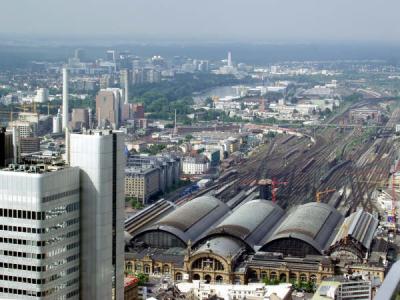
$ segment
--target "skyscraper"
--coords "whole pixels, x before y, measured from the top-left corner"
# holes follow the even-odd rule
[[[124,91],[124,104],[128,104],[129,102],[130,91],[130,87],[132,83],[132,76],[131,72],[127,69],[124,69],[120,71],[120,86]]]
[[[104,89],[99,91],[98,95],[96,97],[96,114],[98,123],[98,127],[103,128],[110,126],[114,129],[118,129],[120,125],[120,111],[121,106],[122,90],[117,88],[110,88]]]
[[[124,279],[123,268],[124,260],[124,179],[125,158],[123,153],[124,145],[123,133],[106,130],[88,131],[81,134],[70,134],[70,166],[80,166],[81,200],[81,217],[81,245],[81,298],[94,300],[113,299],[123,299]]]
[[[18,165],[11,165],[11,168],[0,171],[0,242],[0,299],[79,299],[79,175],[79,168]]]
[[[11,133],[6,131],[6,128],[0,127],[0,167],[4,167],[6,166],[13,161],[13,137]]]

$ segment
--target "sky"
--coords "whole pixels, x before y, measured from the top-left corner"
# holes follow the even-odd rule
[[[250,41],[262,43],[286,42],[313,42],[318,41],[339,42],[375,42],[400,43],[400,33],[399,18],[400,0],[0,0],[0,34],[50,37],[67,38],[124,38],[129,39],[171,41],[175,40],[198,41]]]

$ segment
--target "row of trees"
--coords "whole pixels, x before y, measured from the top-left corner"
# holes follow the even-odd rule
[[[299,290],[311,293],[315,291],[316,287],[315,283],[311,281],[301,281],[291,280],[290,282],[293,286],[294,289],[299,291]],[[267,277],[263,279],[263,283],[267,285],[278,285],[278,284],[286,282],[286,279],[281,281],[279,279],[275,278],[271,279]]]

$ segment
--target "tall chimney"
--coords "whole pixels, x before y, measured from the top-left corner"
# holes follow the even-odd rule
[[[65,131],[65,130],[68,126],[68,110],[69,112],[68,103],[69,99],[68,98],[69,95],[68,90],[68,70],[65,66],[65,68],[63,68],[63,101],[62,124],[62,130]]]
[[[232,67],[232,59],[231,52],[228,52],[228,62],[227,60],[228,67]]]
[[[124,100],[125,104],[128,104],[129,92],[129,70],[126,70],[124,81],[124,90],[125,88],[124,92],[125,92],[124,98],[125,98]]]

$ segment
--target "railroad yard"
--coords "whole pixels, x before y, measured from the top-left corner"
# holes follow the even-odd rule
[[[400,108],[395,108],[389,112],[384,122],[367,126],[351,124],[349,113],[350,109],[370,107],[378,107],[378,101],[374,99],[368,99],[353,105],[330,120],[327,124],[301,128],[267,137],[265,142],[239,164],[226,170],[215,184],[200,194],[212,193],[234,206],[235,198],[240,202],[253,193],[253,197],[258,196],[258,186],[267,185],[268,195],[282,207],[287,208],[313,201],[318,201],[329,203],[346,215],[361,207],[371,212],[376,211],[375,203],[370,199],[374,190],[382,188],[389,188],[396,183],[390,181],[390,175],[396,168],[398,138],[394,133],[395,124],[400,122]],[[184,202],[189,199],[185,199],[177,202]]]

